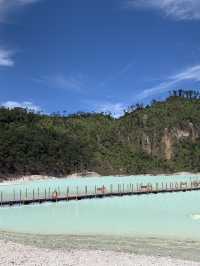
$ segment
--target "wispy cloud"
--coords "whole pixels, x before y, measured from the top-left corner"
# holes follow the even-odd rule
[[[33,4],[42,0],[0,0],[0,22],[1,22],[5,21],[7,16],[10,12],[11,11],[16,10],[16,9],[24,7],[28,5]]]
[[[47,76],[46,76],[39,78],[34,79],[34,81],[35,81],[42,84],[52,88],[59,89],[69,90],[79,92],[84,88],[85,80],[85,76],[80,74],[72,76],[73,75],[67,76],[66,76],[62,74],[55,74],[57,75]]]
[[[105,102],[103,103],[99,103],[95,104],[95,111],[98,112],[111,113],[112,116],[116,118],[117,118],[121,117],[124,113],[124,111],[126,108],[126,106],[122,103],[117,103]]]
[[[185,81],[189,81],[200,82],[200,65],[196,65],[191,67],[190,67],[174,75],[169,77],[163,82],[156,86],[149,89],[144,90],[143,92],[136,96],[137,100],[141,100],[149,97],[166,91],[171,87]]]
[[[20,102],[12,101],[8,101],[3,103],[0,105],[9,109],[12,109],[18,107],[27,109],[32,111],[37,112],[41,111],[41,108],[38,106],[29,101]]]
[[[130,62],[127,64],[123,66],[117,71],[116,72],[109,75],[105,80],[101,81],[101,84],[100,82],[99,86],[103,86],[107,85],[108,82],[113,81],[119,78],[120,78],[128,72],[133,67],[134,63],[134,61]]]
[[[198,0],[128,0],[128,7],[133,8],[146,9],[150,9],[160,11],[166,16],[177,20],[199,20],[200,18],[200,1]]]
[[[0,48],[0,66],[9,67],[15,66],[14,65],[14,61],[12,57],[13,56],[13,52],[9,50],[6,50],[2,48]]]
[[[42,0],[0,0],[0,23],[7,21],[7,18],[10,13],[18,9],[40,1]],[[14,61],[13,56],[14,52],[10,50],[0,47],[0,66],[9,67],[14,66]]]

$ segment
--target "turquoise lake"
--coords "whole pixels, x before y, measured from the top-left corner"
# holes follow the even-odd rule
[[[190,240],[200,240],[200,191],[186,192],[149,195],[116,197],[110,198],[76,201],[67,202],[47,203],[39,205],[8,207],[0,208],[0,231],[47,235],[91,235],[112,236],[135,237],[151,237],[171,239]],[[48,186],[51,190],[58,189],[64,192],[68,186],[71,191],[76,191],[77,185],[81,191],[87,185],[89,191],[93,191],[95,186],[103,186],[108,187],[112,184],[115,186],[122,184],[128,185],[133,184],[160,183],[185,181],[189,181],[200,179],[193,176],[180,176],[140,176],[118,177],[85,178],[71,179],[57,179],[29,182],[24,182],[23,184],[7,185],[1,185],[0,190],[7,197],[13,197],[13,190],[17,191],[21,190],[23,195],[26,189],[32,193],[31,190],[39,188],[41,194]]]

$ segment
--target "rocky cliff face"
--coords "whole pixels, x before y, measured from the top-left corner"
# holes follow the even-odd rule
[[[142,142],[142,147],[143,151],[144,151],[150,155],[152,154],[152,144],[153,144],[150,137],[147,133],[143,132],[142,139],[141,144]]]
[[[166,160],[170,160],[172,158],[173,154],[173,136],[170,130],[171,129],[165,128],[161,143],[162,145],[162,146],[164,157]]]
[[[195,143],[195,141],[199,138],[200,134],[200,130],[193,125],[193,123],[189,122],[188,124],[183,126],[170,128],[165,128],[162,134],[161,138],[160,143],[158,142],[159,138],[160,137],[156,137],[156,132],[155,132],[153,137],[148,135],[147,133],[143,132],[142,137],[141,146],[142,144],[142,150],[148,154],[151,155],[160,155],[166,160],[170,160],[173,158],[174,152],[174,145],[176,145],[179,141],[186,140],[190,140],[190,141]]]
[[[165,128],[164,133],[162,139],[162,143],[164,150],[164,158],[167,160],[171,160],[173,157],[174,152],[173,147],[176,144],[180,141],[189,139],[191,142],[195,142],[199,137],[199,131],[191,122],[183,128],[174,128],[168,129],[170,128]]]

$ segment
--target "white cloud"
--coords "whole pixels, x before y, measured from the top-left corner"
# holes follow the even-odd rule
[[[145,99],[146,98],[150,96],[156,95],[156,94],[164,92],[170,88],[170,87],[178,84],[185,81],[189,81],[200,82],[200,65],[196,65],[191,67],[190,67],[181,72],[178,73],[172,76],[171,76],[163,82],[156,86],[152,88],[144,90],[144,91],[137,96],[135,97],[139,100]]]
[[[12,58],[13,52],[8,50],[6,50],[2,48],[0,48],[0,66],[3,66],[10,67],[14,65],[14,60]]]
[[[9,109],[12,109],[18,107],[27,109],[32,111],[37,112],[41,111],[41,108],[39,106],[35,105],[31,102],[27,101],[22,102],[8,101],[3,103],[0,105]]]
[[[162,12],[165,16],[170,17],[177,20],[199,20],[200,18],[200,1],[198,0],[128,0],[128,7],[134,8],[147,9],[157,10]]]
[[[111,113],[113,117],[117,118],[121,117],[124,113],[124,111],[126,108],[126,106],[122,103],[116,103],[104,102],[106,103],[96,104],[95,110],[96,109],[95,111],[98,112],[106,112],[104,113],[108,112]]]

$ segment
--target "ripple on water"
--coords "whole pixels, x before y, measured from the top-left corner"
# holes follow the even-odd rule
[[[200,213],[196,214],[192,214],[191,217],[192,219],[197,221],[198,219],[200,222]]]

